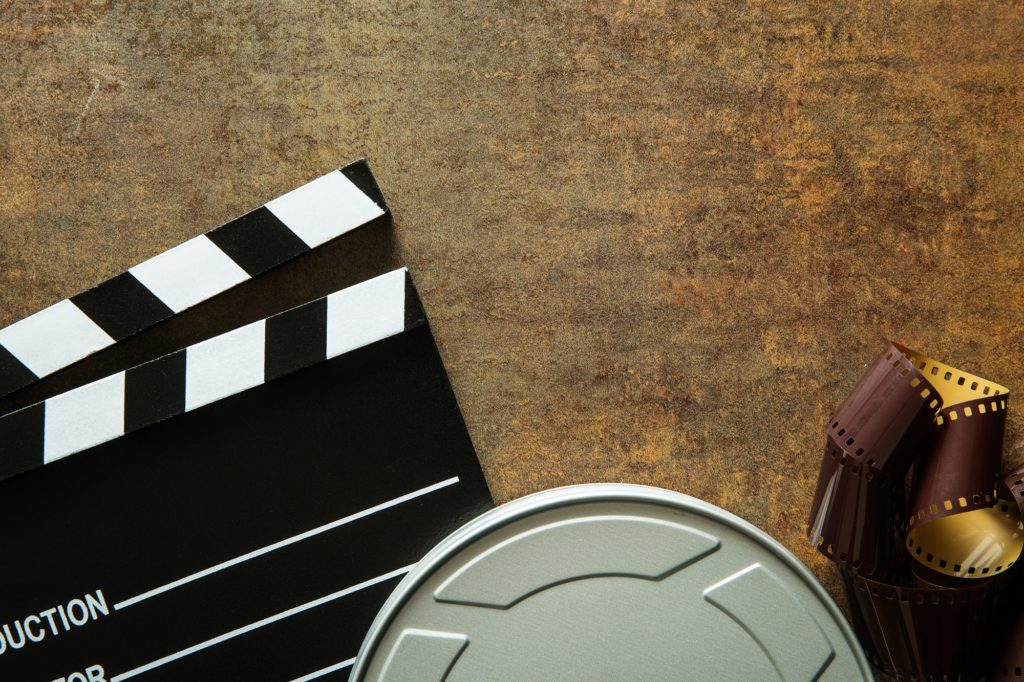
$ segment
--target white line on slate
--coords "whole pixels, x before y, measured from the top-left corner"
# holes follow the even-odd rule
[[[326,675],[349,667],[353,665],[355,658],[351,658],[342,662],[332,665],[291,681],[294,682],[309,682],[312,680],[317,679]]]
[[[416,564],[411,564],[344,589],[245,626],[241,627],[219,636],[195,645],[124,673],[111,677],[109,682],[122,682],[157,668],[258,629],[331,602],[372,586],[385,582],[408,573]]]
[[[153,589],[134,597],[114,604],[114,610],[119,611],[161,594],[247,561],[299,542],[412,500],[429,494],[458,483],[460,478],[456,476],[398,497],[340,519],[223,562],[165,585]]]

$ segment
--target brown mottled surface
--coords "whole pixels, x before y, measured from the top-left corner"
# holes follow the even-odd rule
[[[803,533],[827,418],[888,336],[1012,387],[1024,389],[1024,302],[1019,285],[1024,269],[1024,8],[1014,2],[494,2],[227,2],[220,6],[163,1],[149,3],[3,3],[0,25],[0,326],[78,291],[361,154],[369,158],[394,211],[394,261],[411,265],[494,494],[499,502],[547,487],[587,481],[628,481],[669,487],[714,501],[777,536],[835,590],[833,567],[806,546]],[[1007,458],[1024,459],[1020,409],[1011,416]]]

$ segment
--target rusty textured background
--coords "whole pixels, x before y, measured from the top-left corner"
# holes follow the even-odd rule
[[[357,156],[367,155],[394,210],[393,260],[412,267],[494,495],[499,502],[550,486],[589,481],[628,481],[669,487],[711,500],[760,526],[786,544],[835,591],[833,567],[806,546],[803,533],[827,418],[888,336],[1015,388],[1024,388],[1022,266],[1024,195],[1024,6],[1019,2],[693,1],[274,2],[3,2],[0,19],[0,326],[87,287]],[[1012,413],[1006,451],[1014,463],[1024,458],[1020,409]]]

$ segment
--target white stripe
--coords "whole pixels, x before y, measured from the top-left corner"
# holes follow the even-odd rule
[[[383,210],[337,169],[266,204],[266,208],[270,211],[311,248],[324,243],[361,225],[383,214]]]
[[[811,546],[817,548],[822,539],[822,532],[824,524],[828,516],[832,511],[832,500],[839,470],[836,470],[830,479],[818,511],[817,516],[813,525],[813,532],[810,540]]]
[[[247,561],[372,515],[460,482],[458,477],[453,477],[393,499],[297,535],[288,538],[224,562],[113,605],[116,612],[158,595]]]
[[[327,667],[291,681],[294,682],[309,682],[312,680],[317,679],[331,673],[350,667],[354,664],[355,658],[351,658],[334,665]]]
[[[125,371],[49,399],[45,403],[44,452],[44,463],[48,464],[66,456],[123,435],[124,425]]]
[[[130,273],[172,310],[177,313],[249,279],[249,275],[209,239],[204,235],[200,235],[129,269]]]
[[[404,331],[406,272],[404,268],[377,277],[328,296],[326,354],[330,358]]]
[[[186,373],[185,410],[189,411],[261,384],[264,380],[265,319],[239,328],[190,347],[186,348]]]
[[[73,303],[66,299],[0,330],[0,343],[38,377],[44,377],[114,343],[113,339]]]
[[[237,629],[175,653],[111,678],[109,682],[121,682],[198,652],[266,626],[342,598],[359,591],[387,581],[408,573],[416,564],[411,564],[291,609]]]

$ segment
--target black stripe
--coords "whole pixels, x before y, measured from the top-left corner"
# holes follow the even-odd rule
[[[389,209],[382,193],[365,159],[361,159],[341,169],[342,173],[365,194],[371,198],[382,210],[388,213]]]
[[[71,298],[72,302],[108,334],[116,340],[120,341],[173,315],[173,311],[162,302],[129,272],[125,272]]]
[[[128,370],[126,374],[125,399],[125,431],[130,432],[185,412],[185,398],[186,356],[185,349]]]
[[[28,385],[39,378],[4,347],[0,344],[0,396],[4,396]]]
[[[323,298],[266,319],[265,327],[265,380],[270,380],[301,368],[307,367],[326,358],[327,299]]]
[[[0,480],[39,466],[43,463],[45,417],[45,403],[41,402],[0,418]]]
[[[427,323],[426,314],[410,273],[407,269],[405,276],[404,329],[407,331]]]
[[[251,276],[259,275],[307,251],[309,247],[266,208],[261,207],[208,233],[210,239]]]

